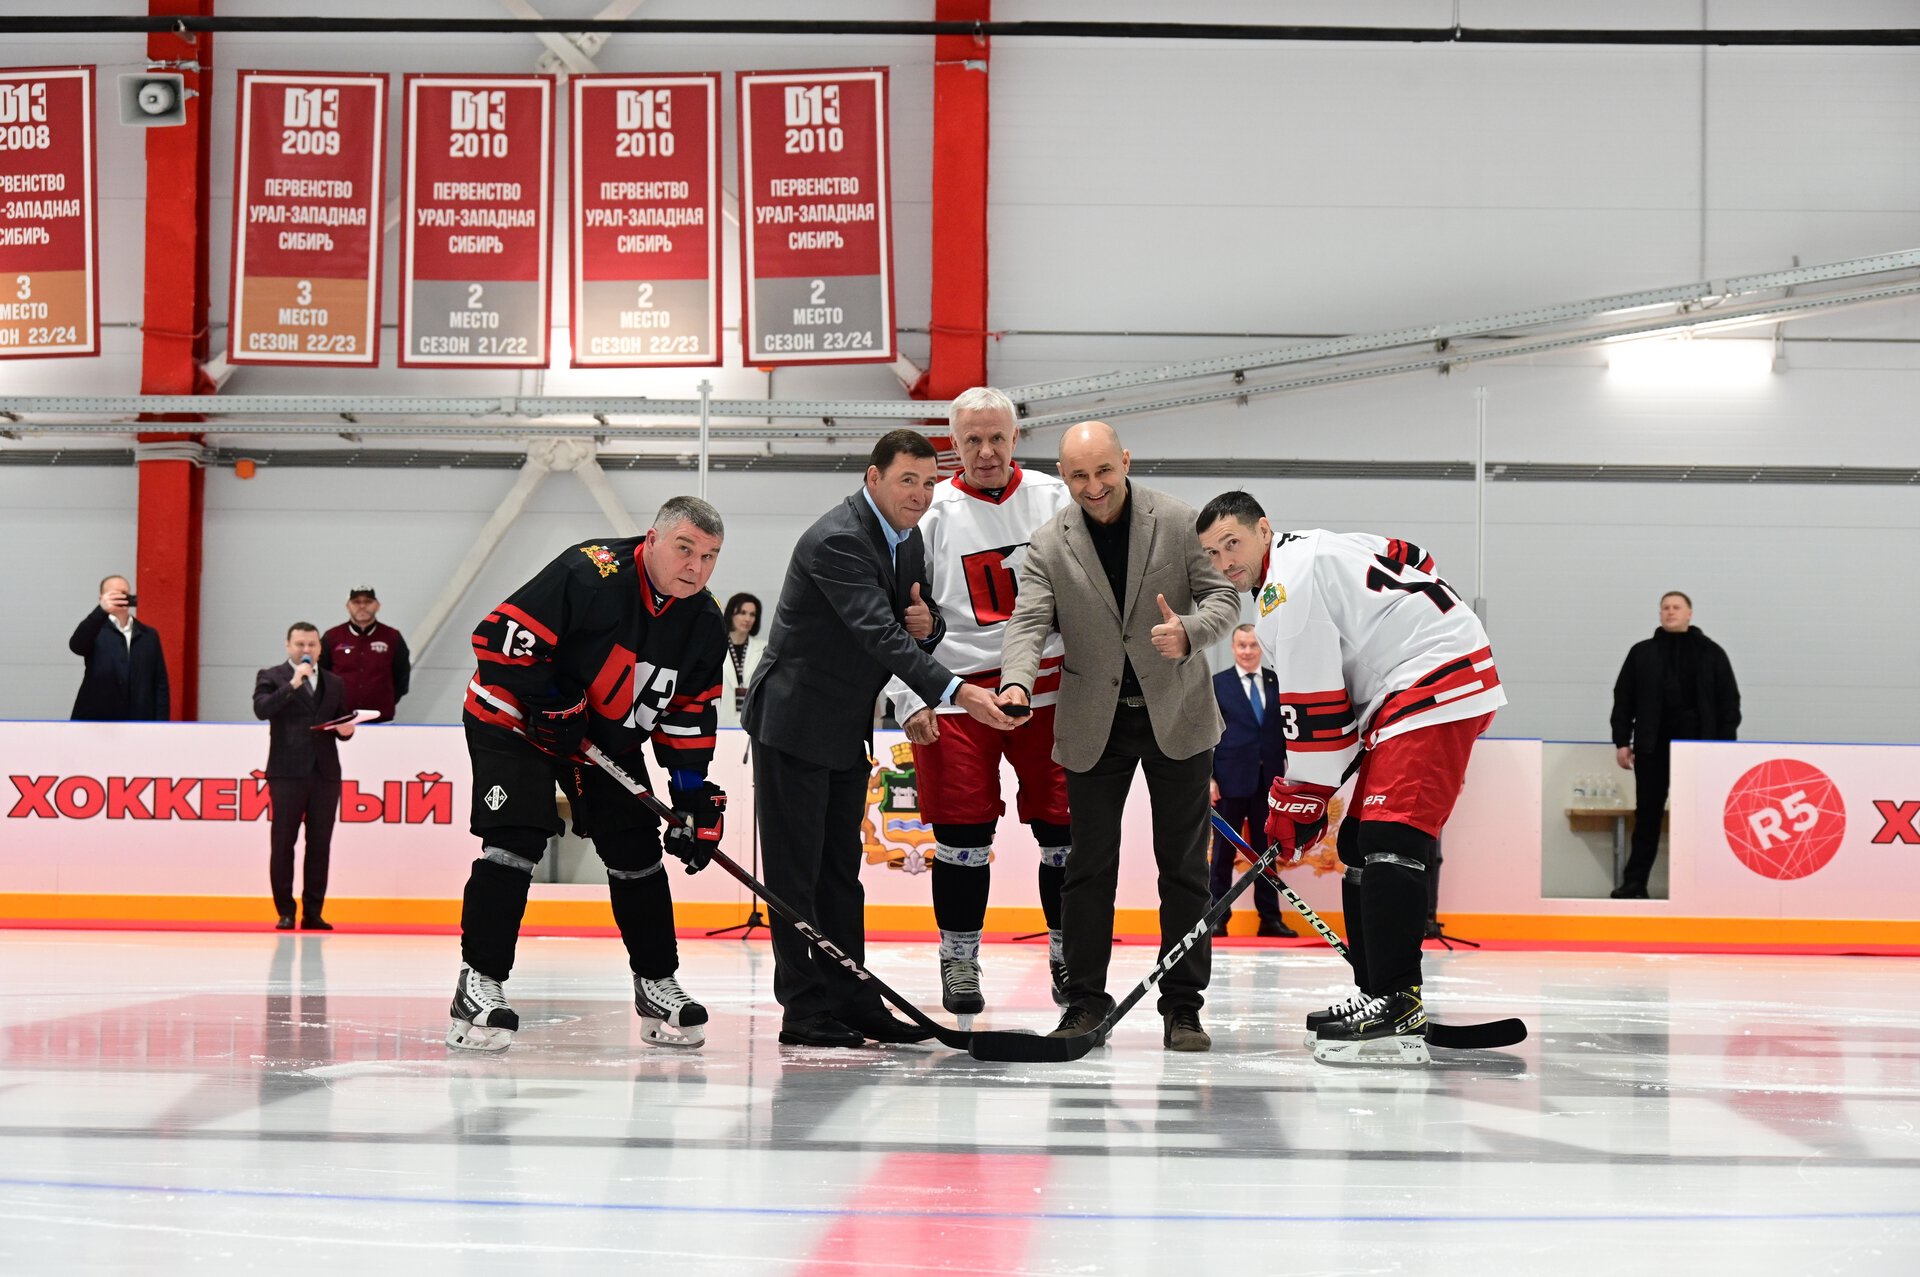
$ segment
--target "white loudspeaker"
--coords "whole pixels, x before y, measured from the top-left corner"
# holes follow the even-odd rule
[[[120,123],[135,127],[156,127],[180,125],[185,123],[187,93],[182,75],[175,73],[140,72],[123,74],[118,77]]]

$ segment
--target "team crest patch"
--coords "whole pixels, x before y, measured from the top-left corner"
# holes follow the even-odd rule
[[[1287,601],[1287,595],[1283,585],[1271,581],[1265,586],[1260,598],[1260,607],[1261,615],[1265,616],[1269,614]]]
[[[931,825],[922,819],[918,807],[916,767],[911,744],[895,743],[890,751],[891,765],[877,761],[870,775],[862,831],[866,863],[884,863],[890,868],[899,869],[909,855],[926,860],[932,856],[935,838]]]
[[[588,545],[580,549],[593,562],[603,579],[616,573],[618,569],[617,557],[613,551],[602,545]]]

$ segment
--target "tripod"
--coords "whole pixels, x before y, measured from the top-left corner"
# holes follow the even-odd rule
[[[749,939],[754,928],[767,929],[768,923],[760,907],[758,895],[750,895],[752,906],[746,920],[742,923],[708,931],[706,936],[711,937],[739,931],[743,941]],[[749,809],[750,829],[750,847],[753,877],[757,879],[759,875],[757,829],[757,786]],[[743,754],[742,763],[749,762],[751,750],[751,738]]]
[[[1444,859],[1440,842],[1436,838],[1434,863],[1428,881],[1428,901],[1427,920],[1423,938],[1438,941],[1451,952],[1456,944],[1478,949],[1482,946],[1477,942],[1447,934],[1437,914],[1440,869]]]

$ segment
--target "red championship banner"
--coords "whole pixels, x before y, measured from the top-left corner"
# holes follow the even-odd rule
[[[94,81],[93,66],[0,70],[0,357],[96,356],[99,351]]]
[[[592,75],[572,77],[571,235],[572,363],[576,367],[704,366],[720,364],[720,77],[716,74]]]
[[[322,364],[371,367],[378,363],[380,251],[384,228],[383,180],[386,164],[387,78],[383,75],[242,71],[238,79],[239,93],[228,358],[233,364]]]
[[[400,364],[415,367],[546,367],[549,361],[550,299],[549,270],[554,128],[554,80],[546,75],[449,76],[407,75],[405,84]]]
[[[743,344],[746,364],[760,366],[892,361],[896,358],[886,69],[743,73],[737,76],[743,281]]]

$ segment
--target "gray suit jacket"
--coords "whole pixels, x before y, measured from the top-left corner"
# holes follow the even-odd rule
[[[1125,601],[1115,601],[1086,526],[1086,515],[1077,505],[1066,508],[1034,534],[1021,574],[1015,610],[1005,629],[1002,658],[1002,684],[1032,688],[1047,634],[1057,628],[1064,639],[1065,657],[1055,718],[1054,759],[1067,769],[1086,772],[1102,757],[1111,731],[1125,661],[1130,658],[1142,688],[1157,743],[1170,759],[1188,758],[1216,744],[1223,728],[1204,651],[1238,624],[1241,604],[1230,582],[1209,563],[1195,533],[1196,510],[1169,495],[1133,483],[1127,517],[1131,520]],[[1155,598],[1163,593],[1188,632],[1190,655],[1175,664],[1153,649],[1150,631],[1161,619]]]

